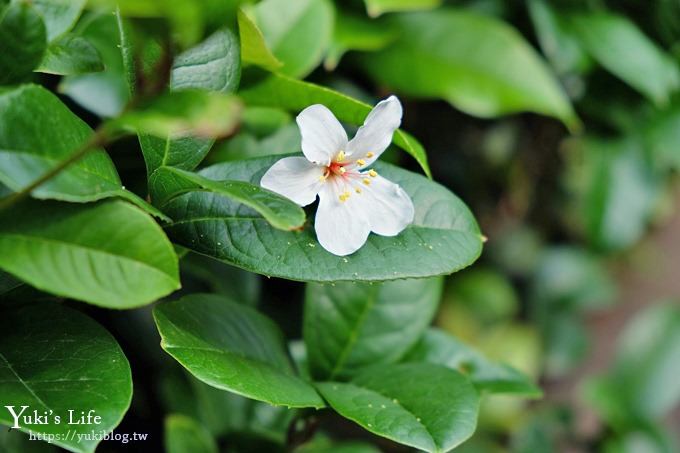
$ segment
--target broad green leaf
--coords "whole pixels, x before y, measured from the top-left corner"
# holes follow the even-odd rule
[[[89,17],[81,23],[75,33],[87,40],[98,50],[106,69],[101,72],[67,76],[62,79],[59,85],[59,91],[67,95],[84,108],[102,117],[116,117],[122,112],[130,97],[123,69],[121,54],[122,44],[116,17],[109,13],[94,15]]]
[[[239,84],[240,76],[240,55],[238,39],[230,30],[224,29],[213,34],[201,43],[181,54],[175,58],[171,75],[171,90],[193,89],[224,93],[234,92]],[[149,175],[157,168],[163,165],[172,166],[186,170],[192,170],[201,162],[214,143],[213,139],[207,138],[187,137],[176,139],[170,137],[160,138],[141,134],[139,138]]]
[[[218,453],[218,448],[215,440],[207,429],[199,423],[191,418],[184,415],[172,414],[165,418],[165,451],[168,453]]]
[[[441,278],[403,280],[374,285],[350,283],[341,283],[333,285],[307,284],[303,329],[310,370],[316,380],[330,380],[350,377],[360,368],[376,364],[395,363],[416,343],[432,320],[440,300],[443,282]]]
[[[238,124],[241,108],[241,103],[235,96],[192,89],[183,89],[167,93],[138,106],[133,110],[127,112],[109,123],[110,127],[132,130],[142,134],[149,134],[159,137],[165,137],[169,140],[190,136],[195,137],[213,138],[225,136],[232,132]]]
[[[500,393],[515,394],[533,397],[540,397],[542,392],[528,377],[508,365],[495,363],[489,360],[481,353],[454,337],[439,329],[430,328],[409,353],[403,358],[404,362],[424,362],[442,365],[466,374],[477,388],[492,393]]]
[[[467,378],[458,372],[442,366],[424,363],[410,363],[412,364],[384,365],[369,368],[352,379],[349,383],[331,382],[318,383],[317,387],[330,406],[341,415],[357,423],[370,432],[427,452],[445,452],[454,448],[471,436],[476,428],[479,400],[477,392]]]
[[[446,189],[424,177],[387,164],[377,164],[375,169],[388,179],[400,185],[411,197],[416,209],[414,223],[397,237],[370,236],[365,246],[353,255],[346,257],[332,255],[320,246],[310,224],[300,231],[284,231],[273,229],[254,211],[216,194],[197,192],[174,198],[165,208],[165,212],[174,220],[166,230],[176,242],[198,252],[257,273],[296,280],[325,282],[340,281],[370,281],[393,280],[412,277],[426,277],[452,273],[474,262],[481,252],[482,245],[480,232],[474,218],[462,201]],[[217,164],[200,172],[206,178],[217,180],[241,180],[258,185],[262,175],[279,157],[275,156],[230,163]]]
[[[20,430],[55,436],[52,442],[70,451],[92,453],[99,442],[94,439],[78,439],[78,434],[89,434],[95,427],[97,433],[108,433],[118,425],[129,407],[132,396],[132,379],[128,361],[113,337],[103,328],[83,314],[53,302],[26,304],[12,308],[0,307],[0,392],[3,406],[14,406],[17,415],[21,410],[21,406],[29,406],[24,415],[36,411],[40,414],[51,414],[49,424],[25,424],[20,420]],[[74,413],[74,420],[92,410],[102,418],[99,425],[68,425],[70,409]],[[0,423],[13,427],[14,420],[9,411],[4,408],[0,413]],[[54,423],[56,415],[60,417],[61,423]]]
[[[199,379],[212,386],[274,405],[293,407],[324,407],[323,402],[312,386],[298,377],[286,353],[283,337],[276,324],[250,307],[232,302],[223,297],[211,295],[191,295],[176,301],[166,302],[157,306],[154,311],[154,317],[162,339],[161,347]]]
[[[40,65],[36,70],[38,72],[61,75],[70,75],[104,71],[104,65],[96,48],[87,39],[71,34],[66,34],[50,44]]]
[[[0,429],[0,450],[4,453],[59,453],[59,447],[45,442],[36,442],[35,440],[31,440],[28,435],[16,430]]]
[[[154,220],[134,206],[122,201],[115,200],[86,205],[49,202],[28,201],[0,213],[0,268],[38,288],[53,294],[71,298],[110,308],[132,308],[147,304],[179,288],[177,258],[170,243]]]
[[[39,11],[45,23],[48,41],[52,42],[54,40],[72,29],[79,17],[87,1],[88,0],[32,0],[31,2],[35,8]]]
[[[371,106],[334,90],[307,82],[296,80],[280,74],[255,73],[253,72],[248,84],[239,90],[239,96],[250,106],[269,106],[278,107],[296,113],[313,104],[322,104],[329,108],[336,116],[341,121],[356,125],[361,125],[371,110]],[[428,176],[431,176],[425,151],[421,144],[411,135],[400,129],[394,133],[393,143],[409,153],[420,165]]]
[[[27,2],[14,2],[4,8],[0,7],[0,61],[0,85],[16,83],[26,78],[39,65],[47,46],[47,42],[45,25],[39,13]]]
[[[425,10],[436,8],[441,5],[442,0],[364,0],[368,14],[372,17],[376,17],[388,12],[410,11]]]
[[[332,33],[334,17],[334,8],[332,2],[328,0],[263,0],[254,7],[254,13],[257,24],[261,30],[267,44],[274,54],[283,64],[280,70],[287,75],[301,78],[309,74],[321,61],[330,43]]]
[[[571,18],[570,23],[586,50],[605,68],[657,104],[667,104],[670,95],[680,87],[680,74],[676,62],[638,29],[634,23],[625,17],[599,12],[586,15],[579,15]]]
[[[467,113],[482,117],[493,117],[504,114],[527,111],[556,117],[572,128],[577,127],[578,121],[566,96],[545,64],[519,33],[508,25],[494,18],[452,9],[441,9],[434,12],[416,13],[394,17],[391,23],[398,31],[400,38],[392,45],[381,51],[364,55],[363,65],[374,79],[401,93],[426,98],[441,98]]]
[[[276,70],[284,64],[276,58],[268,47],[263,36],[261,31],[257,26],[243,10],[239,8],[238,15],[238,22],[241,51],[241,58],[243,63],[257,65],[269,70]]]
[[[317,434],[312,440],[302,445],[295,450],[296,453],[381,453],[381,450],[369,443],[360,441],[355,441],[335,442],[328,437],[322,434]]]
[[[655,167],[664,170],[672,169],[677,171],[680,167],[680,150],[677,145],[680,141],[680,107],[674,107],[667,110],[659,112],[655,112],[651,118],[645,123],[643,131],[645,142],[645,151]]]
[[[338,13],[336,19],[332,41],[324,61],[324,66],[327,70],[331,70],[335,69],[343,55],[350,50],[373,51],[379,50],[385,47],[391,42],[396,39],[396,33],[390,28],[381,23],[356,16]]]
[[[166,206],[175,198],[189,192],[204,191],[220,195],[253,209],[275,227],[284,230],[290,230],[299,228],[303,225],[305,218],[305,213],[299,206],[284,197],[255,185],[244,181],[234,180],[226,180],[216,181],[194,173],[171,167],[160,167],[150,176],[149,181],[150,190],[154,197],[154,203],[161,207]]]
[[[68,158],[92,137],[92,131],[87,124],[70,111],[56,96],[42,87],[34,85],[23,85],[16,89],[0,93],[0,182],[17,193]],[[125,198],[157,216],[165,218],[161,213],[133,193],[124,189],[113,163],[103,149],[98,147],[57,175],[31,192],[32,197],[43,199],[54,199],[73,202],[88,202],[110,197]]]

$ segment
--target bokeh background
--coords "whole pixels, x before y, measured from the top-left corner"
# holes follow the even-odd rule
[[[680,425],[680,195],[676,172],[680,166],[680,3],[674,0],[502,0],[436,1],[323,0],[320,13],[300,22],[301,36],[276,56],[298,61],[291,74],[335,89],[371,103],[396,92],[405,106],[404,129],[417,136],[427,150],[434,179],[450,188],[468,204],[488,238],[482,258],[469,268],[449,277],[436,324],[496,359],[509,363],[535,378],[546,395],[532,402],[498,395],[485,399],[477,433],[458,452],[678,452]],[[113,312],[80,306],[113,332],[131,361],[135,383],[134,405],[118,431],[153,433],[143,451],[161,451],[163,414],[181,412],[197,418],[226,445],[225,451],[280,451],[292,414],[211,389],[188,376],[160,350],[149,310]],[[208,290],[255,303],[282,325],[289,338],[299,338],[304,285],[260,277],[191,253],[182,259],[183,293]],[[105,73],[61,78],[45,76],[40,81],[58,91],[73,110],[93,125],[122,108],[126,95],[113,18],[90,11],[80,20],[77,30],[95,43],[108,65]],[[293,117],[282,111],[250,108],[239,133],[215,146],[205,163],[299,150],[300,138]],[[109,150],[128,189],[145,194],[145,168],[135,139],[119,142]],[[403,447],[370,436],[349,423],[320,419],[320,425],[337,438],[370,440],[383,451],[406,451]],[[277,2],[268,0],[250,5],[267,39],[272,40],[276,21],[260,11]],[[417,163],[395,148],[385,158],[418,172]],[[139,446],[103,443],[100,451],[141,451]],[[507,64],[506,56],[521,53],[527,64]]]

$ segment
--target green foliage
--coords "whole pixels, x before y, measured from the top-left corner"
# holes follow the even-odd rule
[[[174,415],[167,416],[165,423],[165,439],[166,451],[170,453],[216,453],[218,450],[216,443],[208,431],[198,423],[190,418],[182,415]]]
[[[1,305],[0,327],[2,334],[0,341],[0,393],[3,399],[3,405],[15,406],[15,414],[19,414],[22,406],[28,406],[42,414],[61,417],[61,423],[20,425],[23,432],[28,430],[46,435],[56,435],[53,443],[74,452],[88,453],[95,451],[98,441],[86,438],[80,441],[77,434],[89,433],[92,428],[86,424],[69,425],[69,410],[73,411],[72,421],[94,409],[102,418],[102,423],[97,428],[108,433],[116,427],[129,407],[132,396],[132,379],[128,361],[115,340],[108,332],[92,320],[76,311],[49,302],[45,303],[30,303],[16,307]],[[15,423],[9,411],[1,411],[0,422],[11,426]],[[40,349],[34,345],[44,345]]]
[[[302,231],[286,232],[269,228],[267,222],[254,212],[214,193],[206,192],[195,192],[174,198],[165,206],[164,212],[174,220],[165,229],[175,242],[198,252],[257,273],[296,280],[325,282],[340,281],[379,281],[413,277],[423,277],[451,273],[468,265],[476,259],[481,251],[481,236],[475,221],[465,205],[447,189],[423,177],[387,164],[374,166],[384,176],[397,183],[411,196],[416,207],[415,222],[396,237],[369,236],[368,245],[349,257],[341,257],[330,254],[320,246],[311,227],[307,224]],[[258,184],[261,176],[278,158],[261,158],[210,166],[199,173],[203,176],[217,181],[234,180]],[[238,243],[249,244],[247,248],[240,247]]]
[[[0,6],[0,56],[0,85],[15,83],[24,80],[39,65],[47,46],[47,37],[45,25],[40,15],[29,3],[21,2],[13,2],[8,6]]]
[[[516,31],[496,19],[450,9],[394,17],[392,24],[400,38],[386,49],[366,56],[363,65],[372,77],[394,89],[415,96],[444,99],[463,111],[482,117],[490,117],[521,111],[531,111],[556,117],[573,129],[579,123],[568,100],[541,60]]]
[[[72,75],[103,71],[104,65],[97,50],[90,42],[83,38],[75,35],[67,34],[55,40],[47,49],[41,64],[35,71],[60,75]]]
[[[0,211],[0,268],[37,287],[51,293],[111,308],[132,308],[147,304],[179,288],[177,258],[168,240],[152,218],[137,208],[122,201],[109,201],[91,205],[31,201],[16,206],[10,211]]]

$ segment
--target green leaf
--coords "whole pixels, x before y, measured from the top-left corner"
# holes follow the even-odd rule
[[[281,67],[283,63],[275,57],[267,46],[265,39],[261,31],[257,26],[243,10],[239,9],[237,14],[241,49],[241,54],[242,62],[256,65],[269,70],[275,70]]]
[[[102,419],[96,427],[97,433],[108,433],[118,425],[129,407],[132,396],[132,382],[129,364],[118,344],[108,332],[89,318],[78,312],[53,302],[26,304],[11,309],[0,306],[0,392],[3,406],[15,406],[15,413],[21,412],[21,406],[29,406],[24,415],[37,411],[41,415],[51,413],[48,424],[25,424],[20,420],[21,431],[55,435],[53,443],[73,452],[92,453],[99,442],[94,439],[79,439],[77,434],[90,434],[93,428],[91,424],[69,425],[69,409],[74,412],[74,420],[92,410]],[[0,423],[13,427],[14,421],[8,409],[0,410]],[[55,416],[61,417],[61,423],[55,423]]]
[[[571,18],[570,23],[586,50],[605,68],[657,104],[666,104],[671,94],[677,90],[680,85],[680,74],[675,61],[639,30],[633,22],[622,16],[598,12],[586,15],[578,15]]]
[[[0,182],[15,192],[20,191],[67,159],[92,137],[92,129],[74,114],[53,94],[42,87],[34,85],[24,85],[13,90],[0,93]],[[110,197],[122,197],[134,203],[156,216],[166,218],[163,214],[123,187],[113,163],[103,149],[98,148],[89,152],[86,156],[69,166],[55,177],[33,190],[31,196],[41,199],[53,199],[74,202],[88,202]]]
[[[441,5],[442,0],[364,0],[368,14],[372,17],[376,17],[388,12],[410,11],[425,10],[436,8]]]
[[[104,65],[96,48],[87,39],[71,34],[66,34],[50,44],[40,65],[36,70],[38,72],[61,75],[69,75],[103,71]]]
[[[27,2],[13,2],[8,6],[0,9],[0,56],[0,85],[11,84],[21,81],[30,75],[33,70],[40,64],[47,46],[47,42],[45,25],[38,12]]]
[[[171,90],[195,89],[223,93],[235,92],[240,79],[240,55],[238,39],[230,30],[224,29],[215,33],[201,43],[176,57],[172,69],[170,86]],[[149,175],[157,168],[163,165],[172,166],[186,170],[192,170],[201,162],[214,143],[213,139],[205,138],[187,137],[176,139],[170,137],[160,138],[141,134],[139,138]]]
[[[355,441],[335,442],[328,437],[322,434],[317,434],[312,440],[302,445],[295,450],[295,453],[381,453],[381,451],[375,446],[369,443],[360,441]]]
[[[445,452],[453,449],[472,435],[476,427],[479,402],[477,392],[466,377],[455,371],[442,366],[424,363],[372,366],[347,383],[331,382],[318,383],[317,387],[330,406],[341,415],[357,423],[370,432],[427,452]]]
[[[325,282],[340,281],[372,281],[393,280],[412,277],[426,277],[452,273],[474,262],[479,255],[482,247],[481,236],[474,218],[462,201],[443,187],[421,176],[387,164],[377,164],[375,169],[388,179],[400,185],[411,197],[416,210],[414,223],[397,237],[370,236],[365,246],[353,255],[346,257],[332,255],[320,247],[311,224],[300,231],[289,232],[273,229],[255,212],[216,194],[197,192],[177,197],[166,205],[165,212],[175,220],[166,230],[175,241],[198,252],[257,273],[296,280]],[[215,180],[240,180],[258,184],[262,175],[279,157],[275,156],[230,163],[217,164],[200,172],[202,176]]]
[[[44,21],[46,28],[48,41],[51,42],[65,33],[71,30],[80,16],[87,0],[32,0],[31,3],[40,13]]]
[[[323,402],[312,386],[298,377],[286,353],[282,334],[272,321],[251,308],[214,295],[191,295],[178,300],[158,305],[154,311],[154,318],[162,338],[161,347],[199,379],[212,386],[274,405],[293,407],[324,407]]]
[[[362,61],[365,68],[377,81],[405,94],[427,98],[441,98],[467,113],[482,117],[493,117],[504,114],[527,111],[556,117],[572,128],[577,127],[578,121],[568,100],[559,85],[542,60],[515,29],[495,18],[451,9],[441,9],[434,12],[416,13],[394,17],[390,23],[399,31],[400,39],[383,51],[366,54]]]
[[[404,280],[374,285],[350,283],[341,283],[333,285],[308,284],[306,292],[303,330],[310,370],[317,380],[330,380],[350,377],[360,368],[375,364],[387,364],[396,362],[416,343],[432,320],[440,300],[443,280],[439,278],[432,279]]]
[[[248,86],[242,86],[238,94],[249,106],[273,106],[297,113],[312,104],[322,104],[332,110],[339,120],[356,125],[361,125],[371,110],[371,106],[334,90],[307,82],[295,80],[280,74],[252,73]],[[409,134],[399,129],[394,134],[393,143],[401,148],[414,157],[427,175],[432,177],[427,161],[425,150],[419,142]]]
[[[292,230],[302,226],[305,219],[305,213],[300,207],[288,199],[270,191],[246,182],[235,180],[231,181],[227,180],[217,181],[206,178],[198,174],[171,167],[160,167],[149,177],[149,185],[156,204],[162,207],[166,205],[175,198],[185,193],[197,191],[206,191],[220,195],[249,207],[254,210],[275,227],[284,230]]]
[[[165,418],[165,442],[166,452],[171,453],[218,453],[218,448],[216,442],[207,429],[196,421],[189,417],[177,414],[171,414]]]
[[[110,201],[89,205],[28,201],[0,213],[0,268],[44,291],[110,308],[130,308],[145,305],[179,288],[177,258],[170,243],[154,220],[133,206],[122,201]]]
[[[321,61],[331,40],[334,17],[334,6],[329,0],[263,0],[254,7],[254,13],[257,24],[261,30],[267,44],[274,54],[283,64],[280,70],[289,76],[301,78],[309,74]]]
[[[478,389],[492,393],[503,393],[534,397],[542,396],[541,390],[526,376],[508,365],[495,363],[489,360],[478,351],[440,329],[430,328],[422,338],[403,360],[407,362],[424,362],[442,365],[467,375],[472,382]]]
[[[382,49],[396,39],[396,33],[390,28],[381,23],[375,21],[371,21],[361,17],[347,14],[342,14],[338,12],[336,19],[332,41],[324,61],[324,67],[328,70],[332,70],[336,68],[340,60],[345,53],[352,50],[369,51],[374,51]]]
[[[130,96],[124,72],[121,51],[124,47],[120,34],[116,17],[108,12],[104,14],[91,16],[78,27],[77,33],[95,46],[101,56],[105,67],[105,71],[64,77],[59,85],[59,91],[67,95],[82,107],[102,117],[114,117],[120,114],[128,102]]]
[[[148,134],[160,137],[168,137],[167,140],[190,136],[208,138],[222,137],[231,133],[237,126],[241,110],[241,103],[235,96],[192,89],[184,89],[170,92],[144,103],[129,111],[109,123],[110,127],[114,129],[118,128],[132,130],[142,134]]]

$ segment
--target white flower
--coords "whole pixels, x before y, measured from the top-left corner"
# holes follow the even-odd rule
[[[318,195],[320,200],[315,219],[315,229],[319,243],[328,251],[339,256],[349,255],[362,247],[371,231],[381,236],[396,236],[414,219],[414,207],[410,198],[399,186],[380,176],[370,168],[390,143],[394,132],[400,125],[403,110],[398,99],[393,96],[377,104],[353,139],[349,141],[345,130],[329,109],[319,103],[303,110],[296,119],[301,132],[303,157],[287,157],[276,162],[261,178],[261,186],[280,194],[303,206],[313,203]]]

